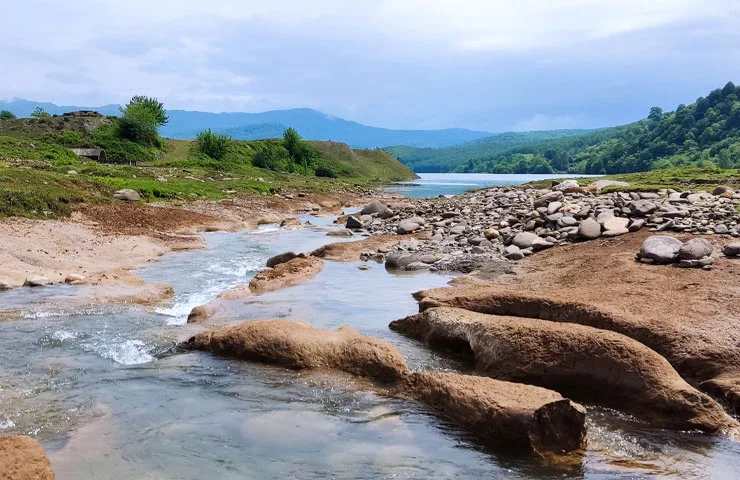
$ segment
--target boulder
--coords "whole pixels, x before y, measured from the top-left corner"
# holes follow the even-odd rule
[[[273,268],[280,264],[290,261],[298,256],[295,252],[290,251],[288,252],[282,253],[269,258],[266,263],[267,268]]]
[[[515,245],[510,245],[505,248],[504,257],[510,260],[519,260],[523,259],[525,255],[520,248]]]
[[[378,200],[373,200],[360,211],[360,215],[368,215],[379,214],[389,208]]]
[[[678,258],[681,260],[701,260],[702,258],[711,256],[714,248],[711,242],[703,238],[695,238],[688,241],[681,246],[678,253]]]
[[[402,220],[398,225],[396,231],[397,234],[409,234],[414,232],[420,229],[421,225],[410,220]]]
[[[303,225],[299,219],[295,217],[290,217],[283,219],[280,223],[280,227],[285,228],[298,228],[303,226]]]
[[[270,291],[303,283],[319,274],[323,268],[323,262],[319,257],[310,256],[305,258],[297,257],[284,263],[277,264],[273,270],[265,270],[257,274],[249,283],[249,288],[252,292],[259,293]]]
[[[634,219],[629,226],[629,231],[632,232],[636,232],[640,230],[643,226],[645,224],[645,220],[643,219]]]
[[[140,201],[142,197],[137,191],[130,189],[123,189],[115,192],[113,196],[117,199],[125,201]]]
[[[327,236],[344,237],[351,237],[354,235],[353,234],[350,230],[346,229],[341,229],[343,230],[334,230],[327,233]]]
[[[717,187],[712,191],[712,195],[719,196],[730,196],[730,197],[735,194],[734,190],[727,186],[721,185]]]
[[[359,229],[363,228],[363,223],[358,219],[354,216],[349,216],[346,221],[346,225],[345,225],[347,229]]]
[[[675,237],[660,235],[655,235],[648,238],[643,242],[638,255],[640,259],[648,259],[657,264],[667,264],[675,262],[683,243]]]
[[[420,257],[418,255],[407,253],[395,252],[387,255],[385,265],[386,269],[392,270],[399,269],[405,269],[409,265],[420,261]]]
[[[559,191],[552,191],[538,198],[534,202],[534,207],[536,208],[543,207],[547,207],[551,202],[561,201],[564,197],[563,192]]]
[[[5,480],[54,480],[55,476],[49,459],[46,453],[37,441],[27,436],[6,436],[0,438],[0,479]]]
[[[632,214],[633,215],[641,217],[644,217],[654,212],[658,207],[655,203],[649,200],[635,200],[629,203],[629,207]]]
[[[11,284],[3,281],[0,281],[0,291],[5,291],[10,290],[14,287]]]
[[[500,234],[498,230],[494,228],[489,228],[484,231],[484,235],[486,239],[491,240],[496,239],[500,237]]]
[[[32,287],[38,287],[50,285],[53,282],[45,277],[37,275],[28,275],[25,280],[23,286]]]
[[[727,256],[740,256],[740,243],[733,243],[726,245],[723,249],[723,254]]]
[[[587,188],[590,190],[599,191],[607,187],[612,186],[625,187],[629,186],[629,183],[621,181],[607,180],[597,180],[589,185]]]
[[[616,230],[627,229],[629,222],[629,218],[619,217],[610,217],[605,220],[603,224],[604,230]]]
[[[553,186],[551,190],[562,191],[581,187],[577,180],[573,179],[565,180],[558,184]]]
[[[581,222],[578,228],[578,236],[584,239],[589,240],[598,238],[601,234],[601,225],[597,221],[592,218],[588,218]]]
[[[422,341],[433,347],[461,353],[474,360],[476,373],[502,380],[529,383],[558,391],[575,399],[581,399],[624,410],[661,426],[680,429],[697,429],[710,432],[721,432],[739,426],[714,400],[692,387],[682,379],[665,358],[637,341],[618,333],[582,325],[530,318],[489,315],[451,307],[437,307],[389,324],[392,330]]]
[[[520,232],[512,239],[512,244],[522,249],[530,248],[536,240],[540,238],[537,234],[530,232]]]
[[[83,275],[72,273],[66,276],[64,281],[66,282],[64,283],[75,285],[79,285],[83,283],[86,279],[87,278]]]

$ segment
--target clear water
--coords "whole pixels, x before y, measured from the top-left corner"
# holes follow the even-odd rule
[[[456,195],[471,190],[494,186],[500,186],[517,185],[533,181],[566,178],[573,178],[573,175],[561,174],[538,175],[532,174],[463,174],[441,173],[419,173],[420,179],[404,182],[386,187],[387,192],[400,194],[408,198],[423,198],[436,197],[440,195]],[[583,178],[586,175],[578,175]]]
[[[168,254],[138,273],[149,281],[168,281],[177,291],[173,305],[156,310],[116,305],[78,305],[65,300],[77,287],[66,286],[35,290],[17,289],[1,297],[3,314],[0,324],[0,434],[30,434],[39,439],[50,455],[58,479],[298,479],[437,478],[471,479],[490,478],[738,478],[740,446],[727,440],[696,434],[654,430],[613,412],[589,408],[589,448],[581,469],[565,472],[544,467],[531,457],[490,450],[459,430],[433,416],[417,404],[363,392],[352,379],[307,373],[219,358],[206,353],[173,353],[172,346],[201,329],[184,323],[190,307],[213,299],[220,290],[247,282],[269,256],[286,250],[307,251],[338,238],[326,236],[325,227],[291,231],[266,226],[253,233],[206,233],[206,250]],[[388,322],[417,311],[411,292],[446,284],[450,277],[433,274],[393,276],[375,263],[369,271],[359,271],[359,263],[327,263],[323,272],[309,283],[236,302],[227,313],[228,321],[268,318],[299,318],[321,328],[350,324],[365,334],[386,338],[399,346],[413,369],[452,369],[460,366],[388,330]]]

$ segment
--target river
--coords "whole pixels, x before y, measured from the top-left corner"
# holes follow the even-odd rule
[[[115,479],[218,479],[517,478],[738,478],[739,444],[717,437],[655,430],[616,412],[589,406],[589,446],[581,469],[565,472],[545,467],[533,458],[489,449],[416,404],[356,390],[351,382],[330,377],[215,357],[203,352],[182,353],[172,348],[198,329],[185,323],[190,308],[213,299],[222,290],[248,282],[270,256],[288,250],[307,251],[338,239],[326,235],[332,219],[310,219],[316,227],[288,231],[269,224],[249,233],[205,233],[206,250],[169,253],[137,272],[144,280],[169,282],[177,293],[172,305],[157,309],[117,305],[74,305],[63,299],[80,287],[61,286],[30,290],[19,288],[2,294],[2,307],[11,318],[0,322],[0,434],[31,434],[47,449],[58,480]],[[458,365],[388,330],[388,322],[418,311],[411,292],[445,285],[451,277],[437,274],[393,275],[376,263],[367,271],[358,270],[359,263],[326,262],[325,269],[309,283],[238,301],[228,313],[233,321],[263,318],[295,318],[326,329],[350,324],[362,333],[390,340],[400,348],[412,369],[455,369]]]

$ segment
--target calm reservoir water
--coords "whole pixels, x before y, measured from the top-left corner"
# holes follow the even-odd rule
[[[492,450],[413,403],[361,392],[351,380],[219,358],[203,352],[179,353],[171,348],[200,328],[184,324],[190,308],[213,299],[221,290],[248,282],[270,256],[287,250],[308,251],[338,238],[325,236],[329,225],[288,232],[270,224],[250,233],[206,233],[207,250],[171,253],[137,272],[148,281],[168,281],[177,293],[172,305],[156,309],[110,305],[77,305],[63,300],[78,287],[63,286],[32,290],[19,288],[0,296],[0,434],[31,434],[47,449],[59,480],[116,479],[290,479],[447,478],[459,480],[489,478],[737,478],[740,473],[740,446],[729,440],[697,434],[656,430],[615,412],[589,407],[589,447],[581,468],[565,472],[545,467],[531,457]],[[227,322],[266,318],[299,318],[319,327],[353,326],[362,333],[388,339],[401,349],[413,369],[454,369],[460,366],[388,330],[388,323],[418,310],[412,291],[445,285],[451,277],[436,274],[392,275],[375,263],[370,271],[358,271],[359,263],[327,263],[322,274],[305,284],[233,303]],[[325,225],[330,219],[311,219]]]
[[[533,181],[552,179],[573,178],[573,175],[563,174],[463,174],[441,173],[418,173],[419,179],[403,182],[387,187],[385,190],[391,193],[398,193],[409,198],[418,198],[435,197],[439,195],[456,195],[471,190],[493,186],[500,186],[517,185]],[[586,177],[586,175],[578,175],[578,177]]]

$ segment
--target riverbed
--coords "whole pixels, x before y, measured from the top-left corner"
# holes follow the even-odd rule
[[[59,286],[32,290],[20,288],[2,294],[2,309],[12,309],[12,319],[0,323],[0,434],[28,434],[37,438],[48,452],[58,479],[112,479],[455,478],[738,478],[739,445],[723,438],[653,429],[617,412],[588,406],[589,446],[581,468],[564,471],[543,466],[535,457],[490,449],[413,403],[366,393],[351,379],[288,370],[215,357],[207,353],[178,351],[174,345],[203,328],[185,323],[190,309],[215,298],[220,291],[247,283],[271,255],[289,250],[308,251],[338,239],[326,235],[333,218],[301,217],[315,226],[292,231],[266,224],[251,232],[203,234],[208,247],[204,250],[170,253],[135,273],[148,281],[165,281],[175,288],[174,303],[157,309],[120,305],[76,305],[62,301],[81,287]],[[228,312],[226,322],[265,318],[297,318],[322,329],[350,325],[367,335],[388,339],[399,347],[413,370],[456,370],[460,365],[388,330],[388,322],[418,311],[411,292],[445,285],[452,277],[433,273],[393,275],[374,262],[369,270],[358,270],[360,262],[326,262],[323,272],[305,284],[238,301]]]

